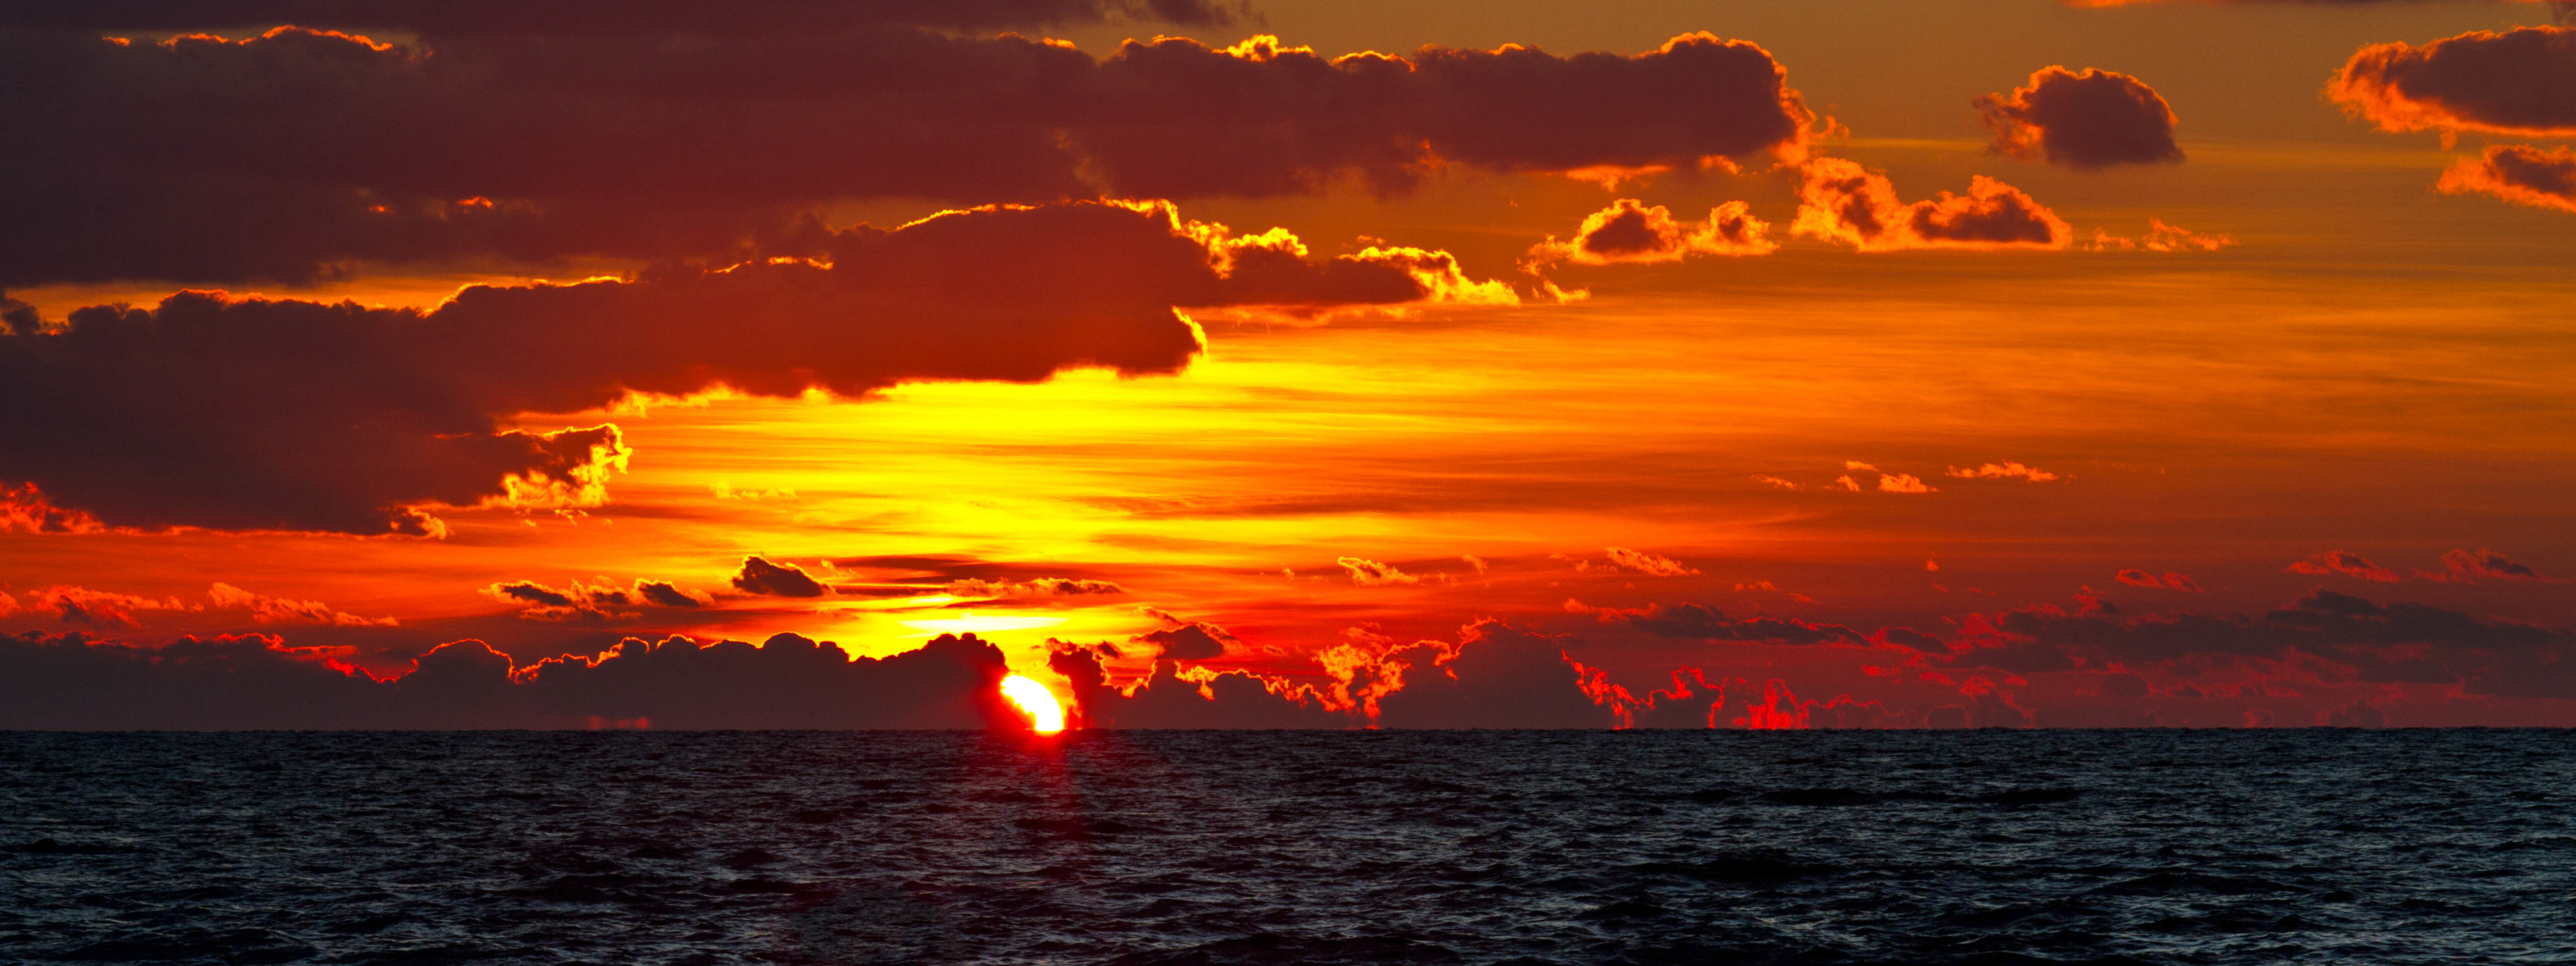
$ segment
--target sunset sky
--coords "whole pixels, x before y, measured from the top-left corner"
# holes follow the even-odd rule
[[[0,407],[0,727],[942,727],[1014,722],[995,682],[1032,676],[1093,727],[1697,727],[2576,724],[2576,37],[2549,3],[1960,0],[1573,3],[1290,0],[645,1],[128,0],[0,7]]]

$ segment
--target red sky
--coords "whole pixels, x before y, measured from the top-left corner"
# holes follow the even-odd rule
[[[0,406],[0,727],[1008,726],[999,677],[1035,677],[1095,727],[2576,725],[2576,334],[2566,323],[2576,232],[2576,39],[2537,2],[1937,2],[1542,4],[984,0],[961,4],[463,4],[232,0],[0,15],[0,109],[24,133],[0,157]]]

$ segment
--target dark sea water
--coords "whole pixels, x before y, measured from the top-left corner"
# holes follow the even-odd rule
[[[2123,963],[2576,963],[2576,732],[2282,730],[2278,731],[1678,732],[1092,732],[1049,740],[969,733],[508,733],[0,734],[0,962],[15,963]]]

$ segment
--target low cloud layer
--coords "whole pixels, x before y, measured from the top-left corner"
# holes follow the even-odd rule
[[[2124,164],[2181,162],[2185,157],[2172,136],[2177,117],[2163,97],[2139,79],[2122,73],[2089,68],[2077,72],[2051,65],[2032,74],[2027,84],[2004,94],[1983,95],[1974,102],[1995,139],[1990,151],[2082,169]]]
[[[140,647],[78,634],[0,636],[0,729],[343,729],[580,728],[616,724],[662,728],[1004,728],[1017,719],[997,691],[1007,671],[999,650],[973,637],[940,637],[919,650],[883,659],[849,659],[841,650],[793,635],[777,635],[765,643],[627,640],[598,658],[553,659],[520,667],[476,640],[442,645],[418,658],[408,672],[384,681],[352,669],[326,648],[296,648],[268,634],[184,639],[158,647]]]
[[[1434,300],[1463,283],[1447,254],[1381,246],[1337,257],[1315,256],[1285,231],[1238,237],[1219,226],[1183,220],[1168,204],[1085,202],[953,211],[891,230],[861,227],[816,238],[813,259],[760,259],[720,270],[659,270],[634,280],[466,289],[430,312],[181,293],[150,309],[107,306],[76,310],[63,325],[0,335],[0,408],[36,416],[0,422],[0,481],[33,481],[46,506],[89,515],[106,526],[434,534],[437,507],[579,508],[600,505],[630,452],[614,424],[535,433],[507,427],[514,414],[587,411],[636,393],[683,395],[720,386],[756,395],[791,396],[816,388],[851,398],[914,380],[1038,381],[1069,367],[1105,367],[1128,375],[1177,372],[1201,351],[1200,331],[1174,307],[1274,307],[1294,311]]]

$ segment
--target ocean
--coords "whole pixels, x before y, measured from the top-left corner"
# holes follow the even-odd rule
[[[1604,731],[1072,732],[1053,737],[962,732],[0,733],[0,962],[219,964],[848,964],[1653,963],[1860,964],[2576,963],[2576,731],[2286,729],[1883,732]]]

